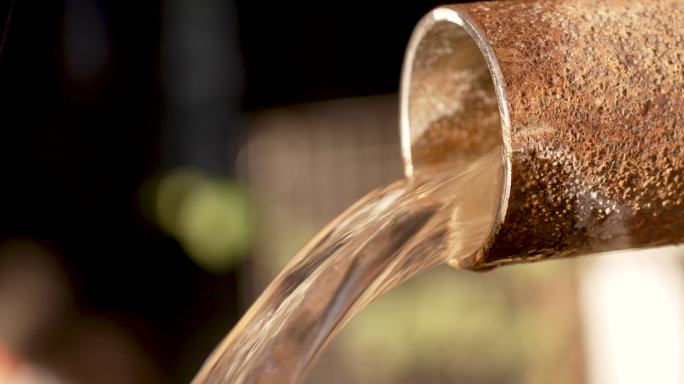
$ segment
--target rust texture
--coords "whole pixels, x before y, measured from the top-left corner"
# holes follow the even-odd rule
[[[682,243],[684,236],[684,0],[569,0],[517,1],[513,0],[451,6],[471,20],[491,47],[500,67],[510,114],[510,141],[511,187],[506,215],[489,249],[479,260],[480,267],[614,250]]]
[[[684,26],[684,8],[680,1],[508,1],[461,6],[485,35],[499,62],[509,103],[511,127],[511,189],[507,214],[494,243],[482,261],[484,265],[538,258],[566,256],[599,251],[679,243],[684,239],[684,42],[681,37]]]

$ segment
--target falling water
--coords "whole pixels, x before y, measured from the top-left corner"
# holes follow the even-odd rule
[[[297,383],[322,349],[353,316],[375,298],[400,284],[419,272],[446,262],[456,267],[466,267],[476,259],[492,230],[498,205],[502,176],[502,159],[500,151],[494,151],[459,171],[452,163],[448,168],[422,170],[411,178],[397,182],[369,193],[331,223],[304,247],[267,288],[232,331],[207,360],[193,382],[200,383]]]

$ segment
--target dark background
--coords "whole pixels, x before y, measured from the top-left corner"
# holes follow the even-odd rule
[[[141,209],[141,185],[155,174],[176,166],[193,165],[230,177],[235,174],[234,159],[246,134],[245,113],[280,105],[346,97],[396,92],[403,53],[411,30],[420,17],[439,2],[433,1],[376,2],[368,1],[223,1],[217,0],[149,2],[79,0],[44,2],[16,0],[0,60],[1,129],[0,150],[0,242],[23,240],[41,245],[56,257],[74,293],[77,314],[104,317],[120,326],[139,344],[164,382],[187,382],[243,309],[238,300],[239,266],[223,274],[209,273],[192,263],[175,240],[163,234]],[[24,353],[39,355],[69,338],[69,325],[57,325],[51,333]],[[2,4],[3,19],[9,14],[9,2]]]

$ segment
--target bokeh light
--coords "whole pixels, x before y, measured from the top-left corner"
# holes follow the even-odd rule
[[[230,269],[249,248],[252,229],[250,209],[246,192],[239,184],[225,178],[208,176],[199,171],[188,168],[181,168],[167,173],[156,180],[154,205],[158,225],[170,235],[177,239],[191,258],[200,266],[212,272],[222,272]]]

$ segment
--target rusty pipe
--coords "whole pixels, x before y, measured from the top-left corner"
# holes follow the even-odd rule
[[[468,163],[488,151],[501,146],[504,171],[497,219],[485,249],[461,266],[477,270],[505,264],[618,250],[677,244],[684,240],[684,22],[684,0],[512,0],[443,6],[432,11],[419,22],[412,36],[405,57],[401,89],[401,127],[402,149],[407,177],[421,167],[449,161]]]

